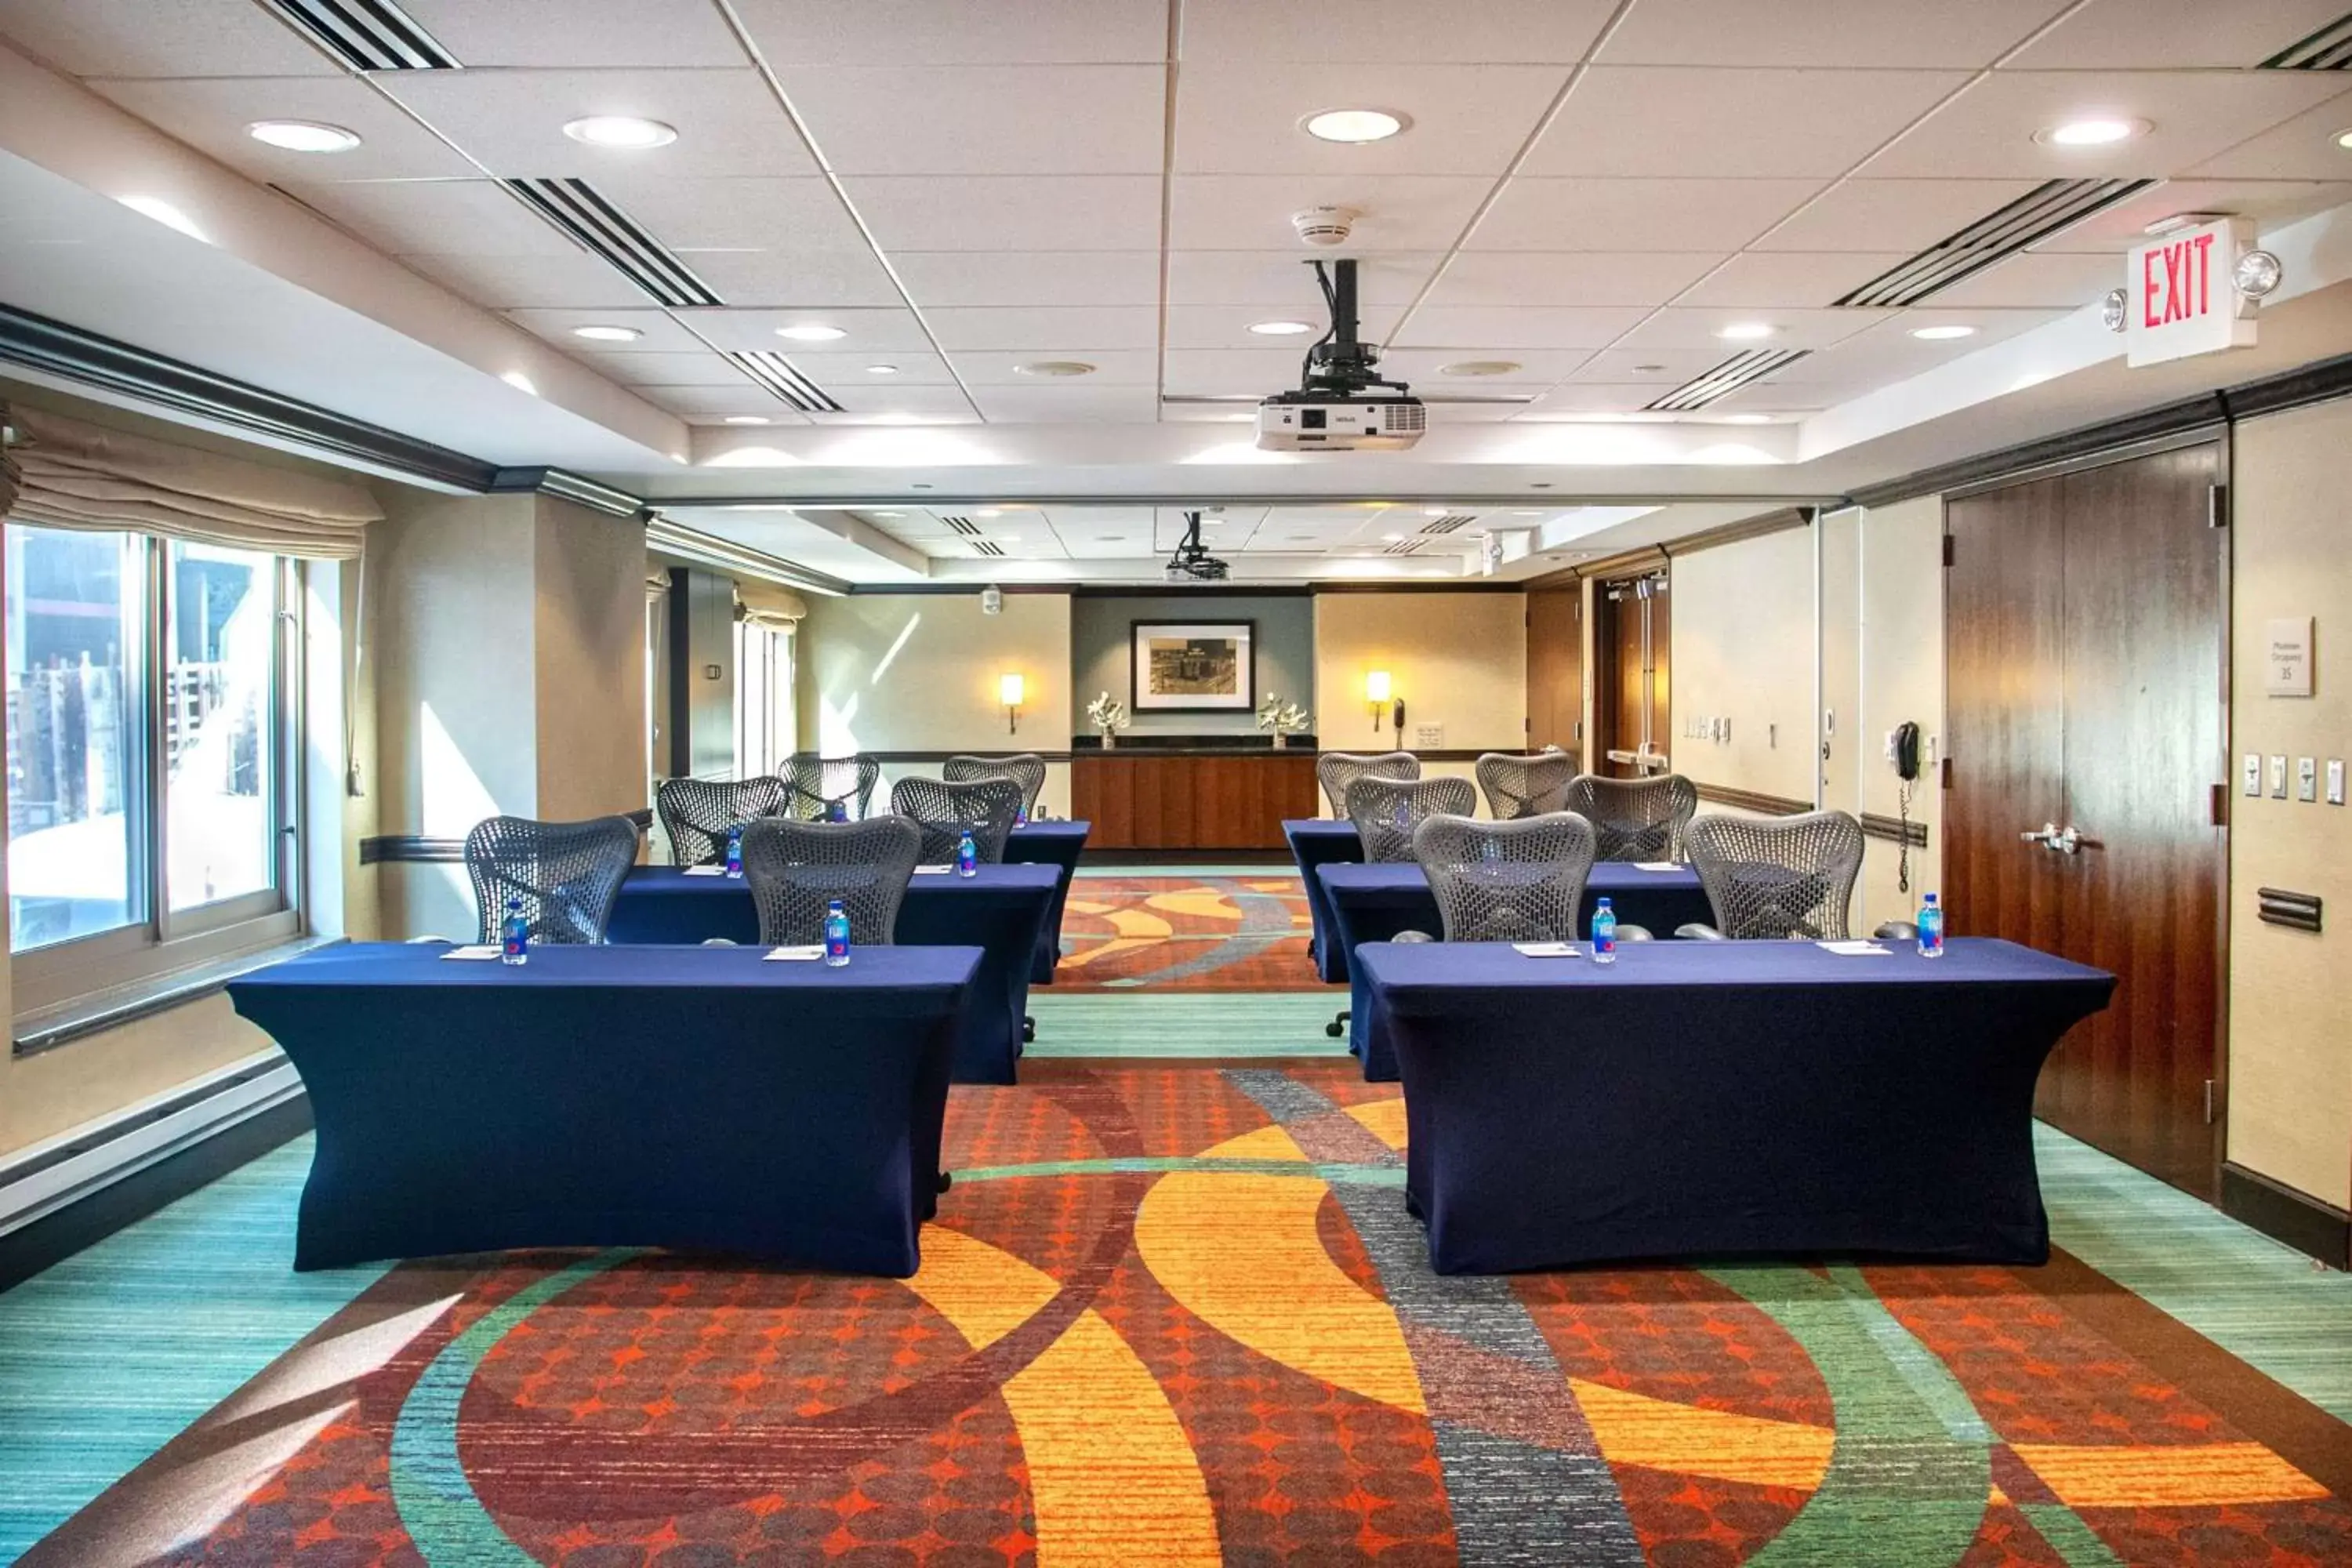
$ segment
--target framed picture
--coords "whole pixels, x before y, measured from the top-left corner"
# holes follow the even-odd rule
[[[1138,713],[1193,711],[1247,712],[1255,710],[1255,625],[1254,621],[1211,623],[1138,622],[1132,623],[1132,710]]]

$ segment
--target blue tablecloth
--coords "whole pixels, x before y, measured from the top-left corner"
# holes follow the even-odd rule
[[[1362,862],[1361,840],[1351,822],[1342,819],[1285,819],[1283,829],[1302,877],[1311,921],[1310,950],[1319,980],[1331,984],[1349,979],[1344,952],[1337,940],[1330,904],[1317,873],[1323,864]]]
[[[2048,1254],[2030,1129],[2033,1089],[2042,1062],[2066,1029],[2108,1005],[2113,975],[2000,941],[1953,939],[1939,961],[1901,947],[1885,956],[1843,957],[1802,942],[1669,942],[1630,945],[1607,967],[1584,958],[1526,958],[1506,944],[1368,944],[1356,952],[1402,1067],[1408,1130],[1408,1204],[1427,1222],[1433,1266],[1442,1272],[1492,1272],[1633,1258],[1863,1252],[2037,1264]]]
[[[1051,984],[1061,953],[1061,931],[1070,880],[1080,860],[1090,829],[1089,821],[1034,821],[1013,829],[1004,857],[1005,862],[1054,865],[1061,874],[1040,939],[1031,973],[1032,984]]]
[[[648,1245],[746,1252],[835,1268],[904,1277],[919,1266],[919,1226],[933,1212],[950,1052],[972,1002],[982,953],[972,947],[866,948],[841,970],[811,962],[765,962],[761,948],[541,947],[524,966],[445,959],[442,946],[364,943],[320,950],[229,984],[236,1009],[274,1037],[300,1072],[317,1122],[317,1148],[300,1204],[296,1268],[511,1247]]]
[[[1344,961],[1363,942],[1387,942],[1408,930],[1441,936],[1442,917],[1423,869],[1415,863],[1323,864],[1316,876],[1331,912],[1333,945],[1340,958],[1341,977],[1350,982],[1349,1049],[1362,1061],[1368,1081],[1393,1081],[1398,1075],[1393,1049],[1381,1027],[1363,977]],[[1609,896],[1621,921],[1641,925],[1665,940],[1682,924],[1712,921],[1711,909],[1696,872],[1685,866],[1664,871],[1645,871],[1631,862],[1596,862],[1590,873],[1578,920],[1578,934],[1587,932],[1599,897]]]
[[[922,872],[912,879],[899,910],[894,939],[907,946],[979,946],[985,955],[974,983],[975,1001],[954,1056],[954,1082],[1014,1083],[1034,954],[1061,874],[1051,864],[982,865],[971,878]],[[608,923],[609,940],[615,944],[693,944],[717,937],[748,945],[759,942],[757,917],[747,885],[740,879],[689,875],[673,867],[640,867],[628,873]]]

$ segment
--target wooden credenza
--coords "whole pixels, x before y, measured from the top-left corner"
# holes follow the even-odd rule
[[[1318,790],[1313,750],[1137,748],[1076,752],[1072,758],[1072,816],[1092,822],[1088,849],[1279,849],[1285,847],[1282,821],[1318,815]]]

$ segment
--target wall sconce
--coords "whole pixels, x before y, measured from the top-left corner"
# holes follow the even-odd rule
[[[1394,696],[1392,677],[1388,670],[1369,671],[1366,678],[1366,695],[1376,735],[1380,730],[1383,708],[1392,708],[1392,724],[1401,736],[1404,721],[1404,705],[1402,700]]]
[[[1000,698],[1008,713],[1008,733],[1017,733],[1018,714],[1024,700],[1025,685],[1024,677],[1016,673],[1006,673],[1000,676]]]

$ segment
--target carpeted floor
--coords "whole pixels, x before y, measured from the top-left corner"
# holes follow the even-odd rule
[[[2122,1194],[2114,1234],[2057,1212],[2056,1235],[2138,1283],[2131,1288],[2070,1251],[2044,1269],[1801,1265],[1605,1269],[1501,1279],[1438,1279],[1401,1204],[1402,1102],[1344,1060],[1032,1061],[1019,1088],[956,1090],[948,1157],[959,1174],[910,1281],[831,1278],[660,1254],[500,1255],[313,1282],[347,1304],[24,1557],[27,1564],[528,1563],[663,1568],[813,1561],[959,1563],[1415,1563],[1916,1564],[2352,1563],[2352,1432],[2289,1354],[2352,1347],[2352,1300],[2326,1276],[2302,1300],[2260,1238],[2200,1237],[2160,1192]],[[2239,1354],[2241,1325],[2200,1321],[2206,1268],[2264,1284],[2272,1339]],[[2169,1263],[2137,1261],[2138,1213],[2174,1215]],[[2068,1190],[2142,1181],[2085,1152]],[[272,1155],[284,1206],[302,1163]]]
[[[1167,875],[1097,876],[1073,880],[1063,925],[1063,951],[1054,991],[1152,991],[1263,992],[1336,990],[1317,982],[1307,947],[1311,925],[1301,884],[1296,873],[1189,870]]]

